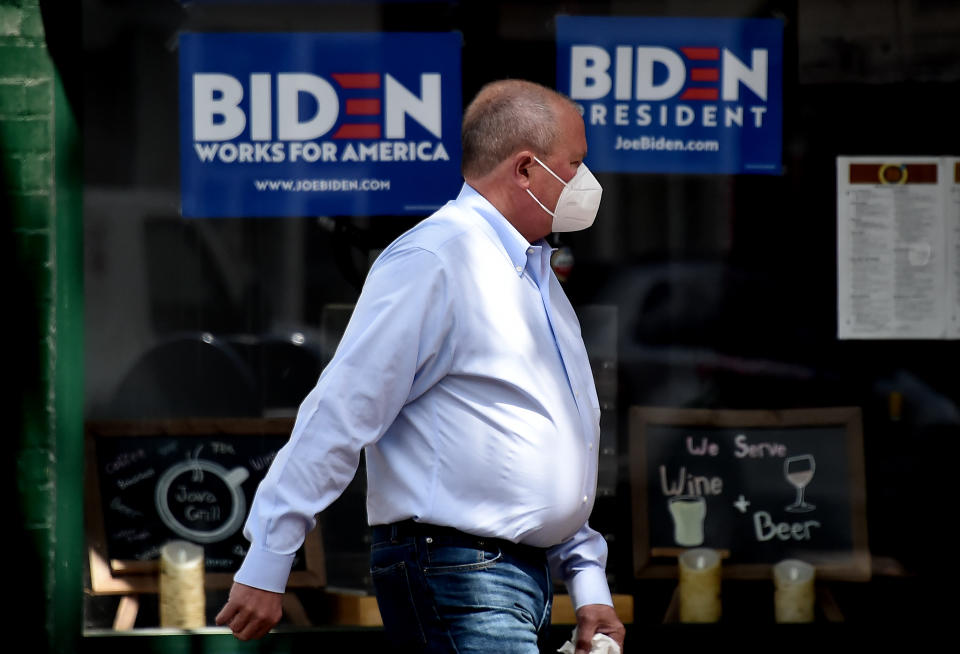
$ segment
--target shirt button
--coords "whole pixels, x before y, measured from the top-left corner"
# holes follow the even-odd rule
[[[521,272],[523,270],[522,266],[517,265],[515,269],[516,269],[517,272]]]
[[[588,503],[588,496],[585,495],[582,500],[584,504]]]
[[[533,254],[534,251],[532,247],[531,247],[527,249],[527,254]]]
[[[593,443],[591,442],[589,443],[588,444],[588,450],[591,450],[592,452],[593,447]]]

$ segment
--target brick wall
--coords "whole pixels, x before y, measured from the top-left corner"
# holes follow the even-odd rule
[[[4,422],[8,447],[3,478],[8,512],[18,535],[12,551],[12,577],[7,588],[14,602],[14,631],[31,635],[31,650],[42,646],[33,638],[45,633],[47,651],[73,651],[79,634],[82,590],[82,388],[82,220],[77,129],[45,43],[43,15],[38,0],[0,0],[0,211],[7,222],[2,257],[6,284],[4,329],[7,365]]]

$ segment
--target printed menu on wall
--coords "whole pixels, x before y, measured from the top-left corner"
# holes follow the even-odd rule
[[[948,277],[949,299],[951,307],[949,324],[947,334],[948,338],[960,338],[960,158],[951,158],[947,160],[948,184],[949,191],[947,201],[948,239]]]
[[[929,339],[960,338],[960,159],[953,157],[837,157],[838,191],[838,337],[842,339]]]

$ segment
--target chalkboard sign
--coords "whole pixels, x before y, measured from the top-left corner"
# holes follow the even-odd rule
[[[837,408],[778,411],[739,411],[632,407],[630,415],[630,459],[633,506],[634,562],[636,577],[675,575],[677,554],[691,547],[708,547],[722,551],[726,576],[756,578],[769,576],[771,565],[786,558],[799,558],[816,565],[819,578],[861,580],[870,578],[870,562],[867,550],[861,416],[858,408]]]
[[[286,443],[294,422],[291,418],[267,419],[205,419],[95,422],[87,425],[88,441],[88,523],[95,527],[92,542],[102,550],[99,554],[108,561],[111,574],[156,571],[160,548],[169,540],[180,539],[203,545],[207,575],[227,582],[242,562],[250,544],[241,533],[253,496],[278,450]],[[311,537],[296,555],[290,580],[291,585],[323,585],[322,553],[318,536]]]

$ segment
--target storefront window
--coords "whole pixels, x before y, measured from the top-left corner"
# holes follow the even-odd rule
[[[960,156],[955,107],[960,11],[950,2],[651,2],[180,2],[146,2],[84,2],[84,199],[89,562],[84,622],[89,634],[160,626],[156,560],[167,539],[202,540],[208,556],[205,624],[211,626],[245,546],[238,527],[257,479],[291,428],[297,408],[333,355],[371,263],[384,247],[430,212],[366,212],[361,203],[346,211],[247,213],[228,189],[221,201],[236,214],[184,216],[183,161],[200,153],[184,151],[180,48],[183,34],[325,34],[454,33],[461,43],[461,99],[464,106],[484,83],[506,77],[526,78],[559,89],[570,85],[558,76],[558,17],[774,20],[782,27],[781,67],[773,71],[781,97],[764,99],[782,120],[776,170],[616,169],[628,157],[604,140],[616,138],[582,98],[594,152],[611,157],[603,167],[589,163],[605,190],[595,225],[587,231],[551,236],[555,268],[580,321],[602,407],[598,494],[591,523],[609,543],[608,577],[614,594],[630,599],[631,624],[660,624],[668,614],[676,576],[645,577],[637,572],[634,407],[762,412],[857,407],[862,437],[863,484],[868,502],[863,510],[873,564],[871,580],[837,581],[835,610],[849,621],[887,615],[882,593],[923,592],[931,563],[921,539],[929,519],[940,522],[925,486],[947,490],[943,473],[926,479],[933,456],[955,452],[960,416],[950,362],[958,356],[956,337],[838,339],[837,156]],[[373,626],[363,465],[352,485],[318,520],[320,528],[302,555],[282,628]],[[196,533],[175,510],[162,511],[157,487],[200,493],[183,480],[205,467],[211,500],[199,520],[215,537]],[[730,621],[772,616],[772,589],[734,585],[724,615]],[[744,108],[733,119],[689,101],[694,122],[719,121],[720,138],[771,115]],[[684,122],[684,111],[645,109],[627,92],[624,121]],[[652,87],[667,83],[672,58],[650,67]],[[748,76],[759,64],[739,61],[752,98],[766,91]],[[627,53],[610,65],[639,62],[635,43],[625,43]],[[609,83],[640,86],[639,71]],[[776,456],[775,443],[749,456]]]

